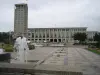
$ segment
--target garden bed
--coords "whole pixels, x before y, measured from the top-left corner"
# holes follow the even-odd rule
[[[100,55],[100,49],[98,48],[88,48],[86,49],[92,52]]]
[[[9,44],[4,44],[3,47],[1,45],[0,48],[2,48],[6,51],[4,52],[13,52],[13,45]]]

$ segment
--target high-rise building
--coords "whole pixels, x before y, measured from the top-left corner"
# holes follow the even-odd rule
[[[18,35],[24,35],[26,38],[27,36],[28,22],[28,5],[24,3],[20,4],[15,4],[15,8],[14,19],[14,35],[15,39]]]

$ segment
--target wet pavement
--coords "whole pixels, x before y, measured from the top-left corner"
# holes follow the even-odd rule
[[[81,72],[83,72],[84,75],[100,75],[100,56],[96,54],[86,50],[82,48],[76,48],[68,47],[70,48],[65,48],[59,49],[54,52],[51,57],[50,57],[46,60],[40,65],[36,67],[36,69],[40,69],[44,70],[42,69],[49,70],[53,70],[66,71]]]
[[[79,47],[81,48],[75,47],[37,47],[35,50],[29,51],[27,57],[28,57],[28,61],[31,61],[31,63],[29,62],[26,64],[33,64],[34,62],[35,66],[34,69],[42,70],[46,70],[61,71],[66,71],[79,72],[83,72],[83,75],[100,75],[100,55],[98,55],[89,51],[85,50],[86,49]],[[12,61],[12,63],[14,63],[17,61]]]
[[[47,47],[37,47],[33,50],[29,50],[27,54],[27,58],[29,62],[26,63],[25,61],[23,64],[33,64],[34,62],[34,64],[38,63],[39,65],[39,62],[44,60],[45,59],[54,52],[60,48]],[[11,59],[11,63],[21,64],[20,63],[20,61],[18,60]],[[12,53],[12,58],[15,58],[16,57],[16,53]]]

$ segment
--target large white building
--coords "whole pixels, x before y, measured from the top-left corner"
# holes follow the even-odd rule
[[[89,39],[93,39],[96,33],[100,33],[97,31],[87,31],[87,38]]]
[[[15,39],[18,35],[24,34],[24,36],[26,36],[30,42],[31,41],[41,43],[45,42],[60,43],[58,42],[63,43],[74,43],[73,35],[76,33],[80,32],[82,33],[84,33],[82,32],[87,33],[88,40],[90,38],[94,39],[93,38],[94,34],[95,36],[96,31],[87,31],[87,27],[77,27],[65,28],[67,27],[63,28],[28,28],[28,5],[26,3],[22,3],[20,4],[15,4],[15,8],[14,19],[14,35]]]
[[[14,19],[14,37],[16,38],[18,35],[23,34],[24,36],[28,36],[27,35],[28,21],[28,5],[24,3],[20,3],[22,4],[15,4],[15,8]]]
[[[96,41],[94,41],[94,37],[96,33],[100,33],[97,31],[87,31],[87,42],[90,43],[96,43]]]
[[[28,28],[28,40],[35,42],[43,42],[47,41],[45,42],[59,43],[59,42],[62,43],[74,43],[73,36],[74,34],[79,32],[82,33],[84,32],[85,34],[87,30],[87,27],[73,27],[71,28]]]

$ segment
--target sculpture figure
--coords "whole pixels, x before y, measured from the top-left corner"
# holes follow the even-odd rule
[[[26,62],[27,62],[27,51],[30,49],[28,47],[26,38],[23,36],[21,36],[17,38],[15,44],[15,46],[13,47],[15,47],[17,51],[16,50],[17,54],[17,58],[21,63]]]

